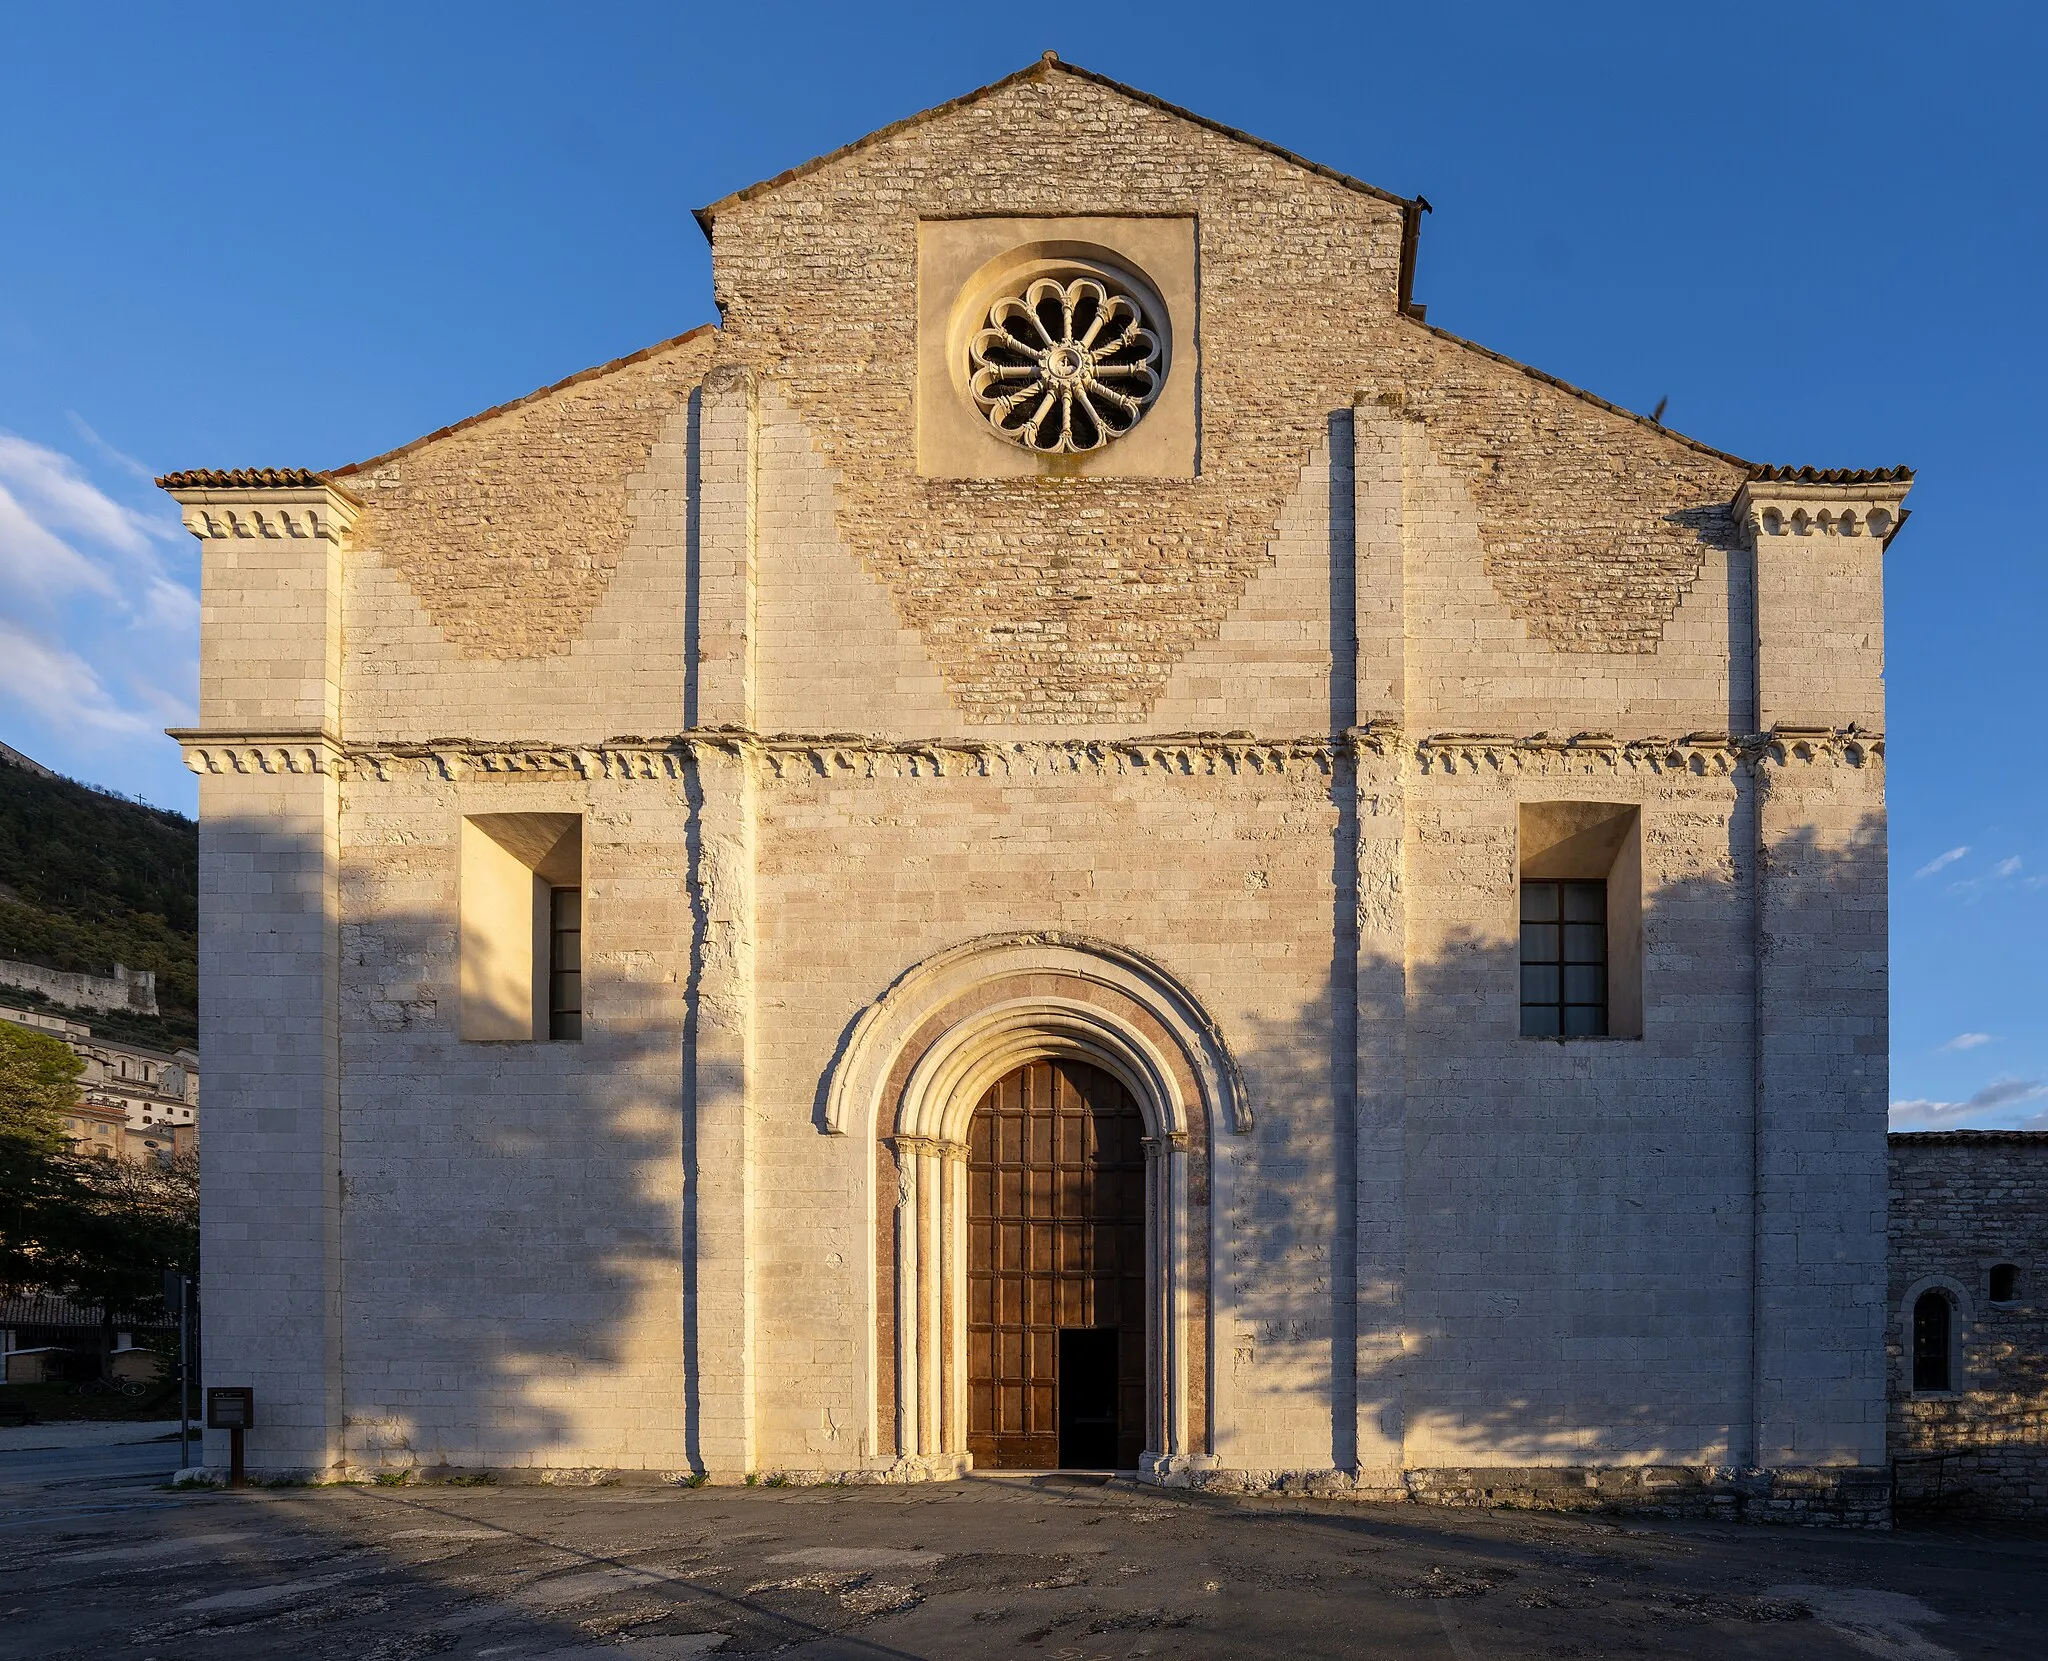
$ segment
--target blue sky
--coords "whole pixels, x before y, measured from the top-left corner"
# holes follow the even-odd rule
[[[1057,50],[1064,56],[1398,192],[1430,197],[1416,292],[1434,321],[1638,410],[1669,397],[1669,425],[1758,461],[1918,468],[1913,521],[1888,555],[1894,1118],[1907,1125],[2047,1125],[2048,777],[2030,750],[2044,707],[2043,391],[2048,362],[2038,274],[2048,266],[2047,8],[2010,4],[1124,6],[1070,11],[965,6],[376,4],[262,7],[188,3],[14,8],[0,75],[0,738],[73,775],[190,811],[195,791],[159,728],[189,718],[195,689],[195,549],[149,475],[188,465],[340,465],[712,318],[707,253],[689,209]]]

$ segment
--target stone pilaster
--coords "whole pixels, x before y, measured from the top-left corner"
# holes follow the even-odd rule
[[[257,1414],[247,1456],[258,1471],[328,1473],[342,1461],[340,1320],[338,796],[342,549],[356,514],[353,500],[315,474],[175,474],[164,482],[203,548],[200,728],[174,734],[200,779],[200,1023],[207,1089],[202,1231],[206,1310],[203,1382],[254,1388]],[[207,1463],[225,1464],[227,1436],[208,1436]]]
[[[698,913],[687,1065],[690,1096],[689,1196],[693,1246],[685,1352],[691,1387],[692,1456],[715,1481],[740,1481],[756,1468],[754,1186],[756,753],[750,740],[693,743],[688,787],[692,817],[691,852]],[[750,376],[725,369],[707,378],[699,409],[693,627],[696,644],[687,714],[695,730],[753,727],[756,569],[756,392]]]
[[[1884,730],[1882,559],[1888,543],[1903,522],[1911,475],[1903,468],[1873,473],[1835,474],[1767,468],[1743,485],[1735,504],[1736,521],[1755,553],[1756,718],[1759,728],[1849,726],[1877,734]]]
[[[1753,1358],[1753,1464],[1765,1467],[1880,1464],[1884,1457],[1883,1305],[1885,1284],[1887,1057],[1888,1043],[1885,816],[1881,743],[1827,733],[1778,730],[1756,764],[1758,807]]]
[[[1401,727],[1405,694],[1406,553],[1404,532],[1405,426],[1399,411],[1384,401],[1361,401],[1354,409],[1355,575],[1358,640],[1355,674],[1357,722],[1350,747],[1355,790],[1356,968],[1355,983],[1355,1465],[1358,1482],[1368,1488],[1399,1488],[1403,1463],[1403,1340],[1405,1260],[1406,959],[1404,873],[1405,784]]]

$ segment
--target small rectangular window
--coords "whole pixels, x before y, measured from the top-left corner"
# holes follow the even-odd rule
[[[1606,882],[1602,881],[1524,879],[1521,885],[1521,1034],[1533,1037],[1607,1036],[1608,1023]]]
[[[553,1040],[572,1040],[581,1038],[581,890],[558,886],[550,891],[549,1035]]]
[[[580,1036],[582,837],[579,814],[529,812],[468,815],[461,822],[460,914],[461,1036],[470,1041],[517,1041]]]

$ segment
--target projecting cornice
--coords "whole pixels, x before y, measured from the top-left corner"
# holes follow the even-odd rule
[[[333,774],[382,782],[409,776],[454,780],[680,780],[701,751],[753,760],[769,781],[1047,776],[1110,773],[1159,778],[1331,774],[1345,758],[1361,766],[1412,759],[1424,775],[1526,770],[1728,774],[1744,766],[1882,762],[1885,737],[1850,728],[1780,728],[1761,734],[1693,733],[1677,738],[1584,732],[1567,736],[1433,732],[1411,742],[1392,723],[1373,723],[1336,736],[1262,737],[1240,733],[997,741],[958,739],[899,741],[859,735],[766,735],[725,728],[578,745],[466,740],[347,745],[324,733],[228,733],[174,728],[188,767],[199,774]]]
[[[1867,471],[1823,470],[1811,468],[1761,467],[1740,487],[1732,510],[1743,538],[1760,550],[1779,537],[1825,536],[1870,539],[1881,552],[1911,514],[1902,506],[1914,480],[1910,469],[1903,467]]]
[[[326,540],[344,548],[362,507],[359,499],[324,476],[301,469],[244,469],[236,470],[194,470],[163,475],[155,482],[179,503],[185,528],[202,541],[221,539]]]

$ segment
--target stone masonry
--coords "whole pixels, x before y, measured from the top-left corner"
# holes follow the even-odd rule
[[[1890,1275],[1885,1348],[1891,1440],[1901,1503],[1949,1513],[2039,1516],[2048,1511],[2048,1302],[2042,1296],[2042,1276],[2048,1273],[2048,1132],[1955,1131],[1896,1134],[1891,1137]],[[1913,1305],[1929,1290],[1947,1295],[1955,1324],[1955,1374],[1947,1391],[1917,1391],[1910,1361]]]
[[[335,1473],[945,1478],[967,1468],[966,1256],[979,1238],[965,1154],[974,1103],[1007,1069],[1049,1059],[1108,1072],[1146,1127],[1144,1473],[1151,1481],[1881,1521],[1884,1514],[1885,991],[1881,562],[1911,477],[1755,468],[1425,324],[1408,291],[1419,206],[1052,60],[728,199],[700,215],[712,245],[717,329],[704,328],[421,440],[332,472],[197,471],[167,477],[205,554],[204,699],[179,737],[202,780],[210,1382],[254,1384],[258,1466]],[[919,328],[991,314],[989,283],[1128,282],[1172,345],[1149,455],[1124,469],[1114,440],[1088,454],[973,467],[985,443]],[[1608,882],[1610,971],[1640,1003],[1639,1035],[1544,1041],[1519,1036],[1521,830],[1531,813],[1596,803],[1629,837],[1576,877]],[[577,848],[581,1037],[463,1038],[486,970],[552,986],[543,914],[486,917],[465,849]],[[1016,246],[959,290],[922,294],[921,227],[989,217]],[[968,422],[947,477],[920,471],[917,412]],[[1147,248],[1192,247],[1198,281],[1142,269]]]

